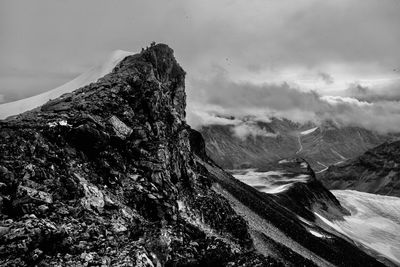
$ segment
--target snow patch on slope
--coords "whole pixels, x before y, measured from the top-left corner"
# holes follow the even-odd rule
[[[332,192],[344,207],[351,212],[351,216],[345,216],[343,221],[330,221],[317,213],[315,213],[320,220],[337,231],[362,244],[374,250],[399,264],[400,264],[400,198],[372,194],[349,190],[333,190]]]
[[[298,135],[297,138],[298,138],[299,148],[296,152],[296,154],[299,154],[303,149],[303,148],[300,135]]]
[[[330,239],[332,237],[327,235],[326,235],[319,232],[315,230],[309,229],[307,230],[313,235],[319,238],[326,238]]]
[[[34,96],[16,101],[3,104],[0,105],[0,119],[4,119],[10,116],[16,115],[33,109],[40,106],[44,104],[49,100],[57,98],[66,93],[68,93],[80,88],[93,82],[95,82],[100,78],[111,72],[118,63],[126,57],[135,53],[119,50],[113,52],[103,64],[99,66],[93,68],[82,74],[71,81],[54,89],[35,96]]]
[[[277,163],[282,164],[288,163],[292,162],[287,159],[282,159],[284,160],[281,160]]]
[[[71,127],[71,125],[66,122],[68,121],[64,120],[60,120],[62,121],[58,121],[50,122],[48,124],[50,128],[55,127],[59,125],[62,126]]]
[[[324,167],[325,168],[315,173],[321,173],[327,170],[329,167],[322,163],[318,161],[316,161],[318,164]]]
[[[342,155],[338,152],[332,148],[331,147],[331,151],[343,160],[344,160],[348,159]]]
[[[301,132],[300,134],[302,135],[306,135],[311,133],[317,130],[319,128],[317,127]]]

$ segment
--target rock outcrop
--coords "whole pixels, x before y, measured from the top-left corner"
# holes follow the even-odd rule
[[[218,167],[207,157],[201,135],[191,130],[185,122],[185,73],[174,58],[172,49],[159,43],[144,50],[139,54],[127,57],[117,65],[113,71],[96,82],[55,99],[36,109],[0,122],[0,265],[5,266],[259,266],[305,265],[379,266],[378,262],[338,236],[328,241],[311,236],[302,226],[294,213],[275,200],[241,183]],[[249,218],[234,205],[233,200],[275,227],[286,243],[264,227],[256,231],[249,226]]]
[[[198,172],[191,151],[189,138],[190,130],[185,123],[185,73],[174,59],[172,49],[160,44],[147,49],[140,54],[127,57],[110,73],[96,82],[47,103],[38,109],[1,122],[0,137],[0,204],[1,210],[0,265],[35,265],[61,266],[70,265],[127,266],[189,265],[200,266],[213,263],[234,265],[242,262],[250,264],[271,262],[255,253],[244,220],[236,214],[224,199],[209,189],[210,181]]]

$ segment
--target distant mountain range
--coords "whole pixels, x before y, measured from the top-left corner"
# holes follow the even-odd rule
[[[259,168],[269,168],[270,163],[283,158],[295,156],[305,158],[317,173],[325,170],[331,165],[338,164],[346,160],[360,155],[369,149],[381,144],[386,141],[394,139],[392,136],[381,134],[359,127],[340,127],[331,122],[326,122],[321,125],[315,125],[311,123],[303,124],[295,123],[286,119],[282,119],[272,118],[270,122],[252,121],[250,122],[253,127],[255,125],[267,134],[258,133],[258,135],[238,136],[235,132],[235,127],[238,127],[234,123],[226,125],[210,125],[202,127],[200,131],[205,139],[207,152],[213,160],[226,169]],[[249,124],[248,120],[243,122],[244,125]]]

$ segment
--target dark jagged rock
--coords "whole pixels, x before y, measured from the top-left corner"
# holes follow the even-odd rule
[[[330,166],[326,172],[321,173],[319,178],[326,187],[330,189],[352,189],[370,193],[395,196],[400,197],[400,141],[389,143],[385,143],[370,150],[369,150],[361,156],[334,166]]]
[[[78,265],[119,266],[202,266],[206,263],[235,266],[242,263],[264,265],[277,263],[272,259],[268,259],[255,253],[245,222],[222,197],[209,189],[211,184],[204,175],[200,175],[191,152],[189,137],[191,131],[185,123],[185,102],[184,81],[185,73],[175,60],[172,49],[159,43],[139,54],[125,58],[112,72],[96,82],[47,103],[40,108],[1,122],[0,137],[1,208],[0,265],[32,265],[36,264],[52,266]]]
[[[242,184],[217,166],[207,157],[201,135],[191,130],[185,123],[185,73],[173,56],[173,50],[162,44],[157,44],[120,62],[111,73],[95,82],[47,103],[39,108],[0,122],[0,265],[9,266],[259,266],[312,266],[317,265],[330,266],[330,262],[343,266],[379,266],[379,263],[340,238],[328,242],[312,236],[299,224],[295,214],[274,200]],[[241,201],[237,203],[255,211],[296,244],[281,242],[272,236],[274,232],[254,230],[249,224],[249,218],[239,212],[228,193]],[[344,255],[339,248],[345,249],[354,259]]]
[[[194,153],[200,157],[202,159],[206,161],[208,160],[208,158],[205,147],[205,142],[202,136],[198,131],[191,129],[190,128],[189,133],[190,145],[193,153]]]

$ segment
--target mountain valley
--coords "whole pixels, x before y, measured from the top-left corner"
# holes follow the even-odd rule
[[[203,126],[200,130],[205,139],[206,143],[207,152],[214,161],[222,167],[226,169],[260,168],[262,169],[269,168],[269,164],[284,158],[295,156],[305,158],[316,172],[320,172],[327,169],[328,166],[337,164],[360,155],[369,149],[379,145],[386,141],[395,139],[395,136],[380,134],[372,131],[357,127],[341,127],[330,122],[326,122],[321,125],[317,126],[310,123],[304,125],[285,119],[272,118],[270,122],[251,121],[245,121],[241,124],[245,126],[252,126],[256,125],[260,132],[256,135],[248,135],[244,137],[235,135],[235,125],[213,125]]]

